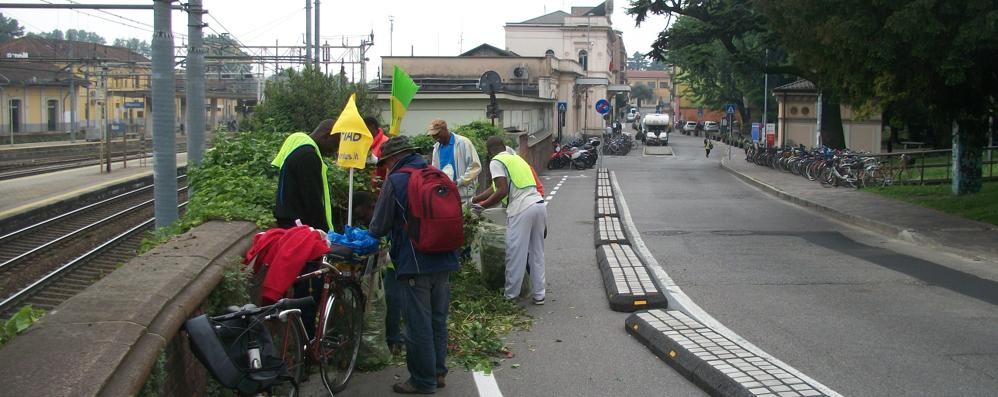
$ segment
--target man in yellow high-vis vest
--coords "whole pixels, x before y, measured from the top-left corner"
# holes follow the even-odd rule
[[[329,119],[323,121],[309,134],[302,132],[291,133],[286,139],[271,164],[280,170],[275,201],[274,215],[279,227],[286,228],[295,226],[295,221],[300,220],[302,224],[325,231],[333,230],[331,201],[327,177],[328,169],[321,156],[331,156],[338,150],[340,135],[330,133],[335,120]]]
[[[543,197],[538,193],[533,173],[529,164],[518,155],[507,153],[506,148],[501,138],[493,136],[487,140],[487,149],[491,159],[489,166],[494,186],[475,197],[473,202],[484,207],[489,207],[501,202],[505,205],[507,213],[506,250],[505,263],[506,267],[505,298],[513,300],[519,295],[527,265],[530,269],[530,279],[533,303],[539,305],[544,304],[546,294],[545,283],[544,236],[546,225],[546,205]]]

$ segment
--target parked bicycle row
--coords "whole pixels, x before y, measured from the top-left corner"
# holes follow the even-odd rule
[[[783,148],[765,148],[754,145],[745,147],[746,161],[802,176],[828,186],[845,186],[853,188],[890,185],[893,181],[891,168],[880,162],[878,158],[864,153],[842,150],[835,150],[824,147],[820,148],[807,149],[803,145]]]

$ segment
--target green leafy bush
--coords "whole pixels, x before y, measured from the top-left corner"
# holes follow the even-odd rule
[[[0,346],[7,344],[19,334],[23,332],[40,319],[46,313],[42,310],[33,309],[29,304],[21,308],[10,318],[3,323],[3,327],[0,330]]]
[[[411,137],[410,142],[417,150],[420,154],[427,155],[431,155],[433,146],[436,141],[430,136],[425,134],[422,134]]]
[[[493,126],[490,121],[475,121],[458,127],[454,132],[462,136],[468,137],[473,143],[480,158],[484,161],[487,157],[486,142],[489,137],[493,136],[497,136],[501,137],[506,145],[514,148],[518,147],[513,135],[508,134],[501,128],[497,126]]]
[[[375,98],[367,93],[365,84],[349,84],[335,75],[327,75],[315,67],[306,67],[300,71],[288,70],[279,77],[268,81],[265,89],[264,100],[255,110],[249,121],[240,126],[240,130],[261,131],[312,131],[322,120],[338,117],[351,94],[357,93],[356,103],[361,115],[374,115],[379,113]]]

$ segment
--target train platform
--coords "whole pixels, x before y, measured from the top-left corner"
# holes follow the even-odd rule
[[[148,177],[153,174],[153,159],[149,157],[142,159],[129,159],[127,163],[120,161],[113,162],[110,174],[102,171],[105,167],[96,165],[0,181],[0,222],[24,213],[126,182]],[[186,153],[179,153],[177,157],[177,167],[185,166],[187,158]]]

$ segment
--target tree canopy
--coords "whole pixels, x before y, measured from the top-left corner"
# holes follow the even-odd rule
[[[653,90],[646,85],[646,84],[640,83],[631,85],[630,97],[636,99],[638,107],[642,107],[641,106],[642,101],[650,101],[655,98]]]
[[[151,47],[150,43],[144,40],[140,40],[135,38],[126,39],[118,38],[114,40],[112,46],[126,48],[147,57],[151,57]]]
[[[652,15],[669,15],[676,18],[674,23],[661,33],[653,44],[649,57],[663,64],[675,65],[678,69],[675,79],[689,88],[688,93],[692,93],[691,101],[718,110],[728,103],[735,103],[743,120],[758,119],[749,110],[762,111],[765,92],[763,82],[766,71],[778,73],[771,78],[773,85],[789,79],[778,74],[790,70],[776,40],[753,9],[750,0],[709,1],[655,0],[638,0],[632,2],[628,11],[639,24]]]
[[[0,43],[21,37],[25,34],[24,27],[20,25],[18,21],[11,17],[9,18],[0,13]]]
[[[343,84],[336,76],[324,74],[312,65],[299,71],[287,69],[287,78],[270,80],[266,82],[264,101],[257,106],[249,121],[248,130],[302,131],[311,131],[324,119],[338,117],[350,95],[356,93],[358,110],[364,115],[377,115],[378,111],[373,96],[369,96],[363,84]]]
[[[927,114],[932,119],[948,121],[959,130],[954,149],[955,193],[974,192],[980,189],[981,153],[987,131],[988,117],[994,116],[998,94],[998,3],[992,0],[970,0],[958,1],[936,0],[859,2],[842,0],[791,2],[775,0],[755,0],[755,7],[769,20],[769,24],[798,66],[819,76],[823,86],[834,88],[841,99],[855,106],[899,111],[904,118]],[[946,136],[951,132],[945,128],[936,133]]]
[[[73,29],[69,29],[64,32],[59,29],[55,29],[50,32],[34,33],[30,33],[44,38],[61,40],[76,41],[100,44],[106,44],[106,40],[101,36],[96,33],[83,30]]]

